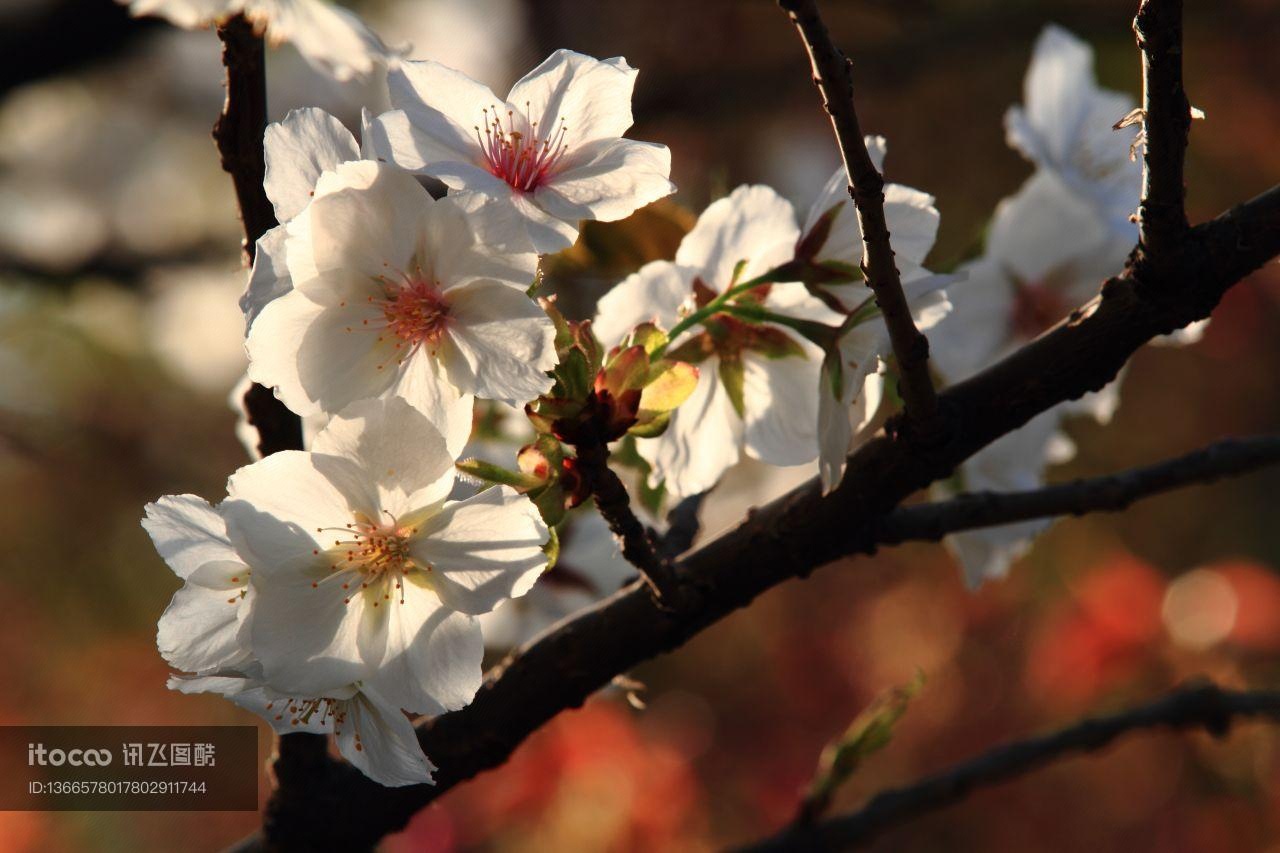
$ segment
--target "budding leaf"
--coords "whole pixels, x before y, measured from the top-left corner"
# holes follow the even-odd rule
[[[692,364],[681,362],[659,362],[651,369],[648,380],[641,394],[639,408],[642,420],[646,412],[655,414],[671,411],[683,403],[693,392],[697,385],[699,374],[698,368]]]
[[[878,695],[853,721],[843,735],[824,749],[817,772],[802,806],[800,818],[805,822],[810,822],[825,810],[838,787],[848,780],[866,758],[881,749],[891,741],[894,728],[905,712],[909,703],[922,689],[924,682],[923,672],[917,671],[916,676],[908,684],[892,688]]]
[[[541,485],[542,479],[529,473],[513,471],[477,458],[459,460],[454,466],[462,473],[485,483],[507,485],[518,489],[525,490]]]

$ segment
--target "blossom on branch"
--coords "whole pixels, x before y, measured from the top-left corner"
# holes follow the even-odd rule
[[[543,311],[524,292],[535,274],[536,255],[500,251],[488,234],[501,230],[507,219],[500,207],[475,196],[448,197],[435,202],[412,175],[393,165],[356,160],[321,176],[311,204],[288,225],[287,258],[293,290],[269,303],[253,323],[247,341],[251,379],[271,388],[295,413],[336,412],[355,400],[399,395],[437,422],[457,453],[471,429],[471,401],[474,396],[520,404],[551,387],[545,371],[555,365],[554,327]]]
[[[279,691],[263,680],[261,664],[252,661],[238,669],[220,670],[210,674],[170,677],[168,687],[183,693],[216,693],[266,720],[278,734],[303,733],[335,735],[340,754],[367,776],[382,785],[392,787],[431,782],[435,768],[423,753],[411,721],[402,711],[366,685],[356,683],[344,685],[328,691],[324,696],[302,697]]]
[[[409,170],[438,178],[452,189],[472,191],[503,201],[519,212],[529,245],[538,253],[554,253],[575,243],[580,220],[612,221],[624,218],[636,210],[675,191],[670,179],[670,153],[666,146],[621,138],[632,124],[631,98],[637,72],[620,57],[601,61],[569,50],[559,50],[515,84],[505,100],[460,72],[432,61],[405,61],[388,78],[394,110],[376,118],[379,154]]]
[[[667,430],[660,437],[638,441],[637,449],[651,467],[651,481],[666,483],[668,493],[677,498],[709,490],[743,452],[766,463],[787,466],[810,462],[817,456],[818,371],[823,351],[792,328],[762,317],[834,326],[844,319],[795,280],[754,287],[672,340],[667,356],[699,367],[698,382],[691,396],[673,412]],[[792,260],[800,233],[792,206],[768,186],[743,186],[709,206],[679,246],[674,261],[653,261],[617,285],[600,300],[593,330],[607,346],[619,342],[635,327],[650,322],[670,330],[687,314],[705,307],[734,286],[770,272]]]
[[[356,403],[334,419],[316,439],[312,452],[280,452],[239,470],[230,480],[223,510],[236,551],[255,569],[257,617],[252,621],[251,644],[269,685],[293,696],[331,696],[334,688],[358,682],[397,707],[416,713],[437,714],[468,704],[481,681],[482,638],[476,616],[528,591],[545,567],[548,532],[531,501],[507,487],[494,487],[463,501],[447,501],[455,479],[453,461],[440,434],[425,417],[401,400]]]
[[[271,44],[290,42],[309,63],[339,80],[366,78],[396,55],[359,17],[349,10],[324,0],[116,0],[129,6],[132,16],[160,16],[179,28],[196,29],[217,25],[236,15],[244,15]]]

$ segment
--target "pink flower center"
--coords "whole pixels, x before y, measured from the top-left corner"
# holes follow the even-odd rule
[[[517,118],[511,110],[506,110],[506,122],[504,126],[498,107],[483,109],[485,127],[475,127],[477,140],[482,150],[487,170],[518,191],[530,192],[546,181],[564,157],[567,150],[565,120],[561,119],[550,131],[544,129],[541,135],[536,120],[527,126],[527,131],[517,130]]]
[[[449,307],[438,285],[434,282],[415,277],[405,276],[399,287],[389,281],[388,296],[380,304],[389,330],[412,349],[424,345],[433,351],[446,332],[449,320]]]

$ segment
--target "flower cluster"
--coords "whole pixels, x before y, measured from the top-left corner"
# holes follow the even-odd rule
[[[633,577],[600,519],[570,511],[593,495],[606,462],[636,469],[642,506],[707,492],[744,456],[775,466],[816,465],[825,491],[839,487],[848,453],[878,426],[895,401],[891,342],[864,278],[863,239],[843,169],[835,172],[803,216],[767,185],[743,185],[705,208],[670,259],[649,262],[601,296],[594,321],[566,320],[553,299],[534,299],[543,257],[573,245],[582,220],[615,221],[673,192],[667,147],[627,139],[636,73],[621,57],[602,61],[561,49],[516,83],[505,98],[438,62],[397,60],[388,70],[390,111],[361,117],[361,140],[320,109],[296,110],[265,132],[265,189],[280,224],[260,238],[244,297],[248,375],[305,420],[306,449],[277,453],[236,471],[217,506],[190,495],[165,497],[147,507],[144,526],[183,585],[159,623],[159,651],[179,671],[170,685],[185,692],[215,692],[267,718],[279,731],[333,732],[345,758],[385,786],[429,782],[433,767],[415,737],[410,718],[464,707],[480,688],[483,648],[512,644]],[[1109,130],[1128,104],[1093,83],[1088,48],[1054,27],[1039,39],[1024,104],[1008,115],[1009,140],[1038,166],[1034,176],[997,210],[984,254],[945,277],[924,268],[940,222],[932,196],[896,183],[884,186],[884,211],[907,301],[917,327],[931,331],[937,369],[949,382],[963,379],[1042,331],[1083,300],[1132,245],[1137,179],[1125,138]],[[1072,452],[1059,429],[1063,414],[1084,411],[1104,421],[1117,404],[1112,388],[1044,414],[966,462],[957,479],[963,488],[1029,488],[1047,463]],[[156,11],[189,26],[244,12],[279,37],[306,15],[337,14],[318,0],[133,1],[135,12]],[[1033,523],[951,539],[972,582],[1000,573],[1041,527]],[[868,153],[882,171],[886,141],[868,136]],[[305,53],[316,34],[291,31]],[[424,175],[447,187],[437,196],[425,189]]]
[[[985,368],[1058,323],[1096,293],[1102,281],[1119,271],[1138,237],[1133,218],[1139,196],[1142,168],[1133,160],[1134,131],[1114,128],[1134,107],[1129,96],[1101,89],[1094,78],[1092,48],[1062,28],[1050,25],[1038,37],[1025,81],[1024,104],[1010,108],[1006,116],[1007,141],[1035,165],[1035,172],[1015,194],[999,203],[989,228],[983,254],[959,267],[960,281],[951,290],[955,308],[929,336],[935,366],[948,382],[957,382]],[[1054,408],[975,455],[962,466],[958,479],[939,488],[938,492],[1030,489],[1042,483],[1045,465],[1070,459],[1075,448],[1059,428],[1065,416],[1082,413],[1106,424],[1119,404],[1118,383]],[[954,535],[948,539],[972,585],[1004,574],[1013,560],[1028,550],[1032,537],[1050,524],[1046,520]],[[1173,344],[1193,341],[1199,328],[1166,339]]]

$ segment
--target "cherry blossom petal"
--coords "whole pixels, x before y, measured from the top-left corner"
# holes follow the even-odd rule
[[[476,131],[485,123],[483,109],[505,111],[507,104],[488,88],[460,72],[433,61],[405,61],[389,71],[388,82],[393,112],[382,114],[374,123],[380,127],[380,154],[410,170],[423,170],[440,161],[480,162],[483,158]]]
[[[292,109],[282,121],[268,125],[264,139],[266,169],[264,187],[274,206],[277,219],[285,223],[298,214],[310,201],[320,175],[345,162],[360,159],[360,151],[354,137],[337,118],[318,108]]]
[[[439,513],[422,523],[410,541],[410,551],[415,561],[432,567],[431,580],[445,605],[462,613],[477,614],[491,611],[502,599],[518,597],[526,593],[546,567],[547,558],[541,549],[550,535],[533,503],[506,485],[488,489],[467,500],[446,505]]]
[[[799,232],[791,204],[765,185],[744,185],[709,206],[683,240],[675,256],[675,263],[697,270],[708,286],[717,291],[724,291],[732,278],[735,266],[744,259],[747,263],[740,276],[741,281],[750,279],[791,258]]]
[[[598,140],[621,137],[633,123],[631,103],[637,72],[620,57],[602,60],[564,49],[556,51],[514,85],[507,100],[531,122],[536,122],[539,135],[551,132],[563,121],[574,147]]]
[[[289,41],[309,63],[343,81],[369,77],[378,66],[385,64],[390,52],[382,41],[359,17],[349,10],[322,0],[240,0],[245,14],[252,19],[266,21],[267,38],[273,42]]]
[[[606,139],[575,153],[573,159],[547,183],[537,188],[534,194],[536,203],[555,217],[569,221],[588,219],[607,222],[623,219],[642,207],[675,192],[675,186],[669,179],[671,164],[670,150],[665,145],[622,139]]]
[[[250,654],[247,632],[247,615],[252,604],[252,591],[248,584],[248,567],[238,559],[205,563],[191,575],[187,584],[177,591],[158,622],[157,645],[162,656],[175,668],[190,671],[206,671],[243,662]]]
[[[554,326],[539,306],[522,293],[499,282],[479,281],[449,291],[450,337],[474,375],[474,387],[462,389],[480,397],[505,401],[518,406],[549,390],[553,380],[546,374],[557,362],[554,344]]]
[[[311,552],[332,538],[328,533],[318,533],[318,529],[344,524],[350,517],[350,500],[315,465],[311,454],[301,451],[281,451],[240,469],[228,479],[228,496],[221,506],[227,524],[229,538],[244,561],[255,568],[255,577],[263,578],[302,567],[309,568],[324,561]]]
[[[662,260],[649,262],[621,282],[600,298],[592,328],[601,341],[610,346],[617,344],[634,328],[641,323],[653,322],[665,329],[670,329],[678,322],[680,309],[687,302],[691,303],[691,286],[694,273],[671,262]]]
[[[228,537],[226,523],[219,511],[198,496],[187,494],[166,496],[146,505],[142,526],[151,537],[157,551],[177,576],[185,580],[207,562],[240,560]]]
[[[819,355],[810,354],[809,358],[789,357],[770,359],[753,352],[743,352],[744,374],[743,390],[745,451],[752,457],[772,465],[785,466],[799,465],[812,461],[817,454],[817,428]],[[809,345],[806,350],[817,350]]]
[[[423,753],[412,724],[398,708],[382,699],[375,692],[363,691],[344,704],[346,719],[336,737],[339,750],[345,759],[371,779],[383,786],[392,787],[430,783],[435,767]]]
[[[430,353],[419,351],[410,357],[401,368],[389,390],[391,394],[400,397],[426,416],[445,437],[446,446],[451,459],[459,459],[473,428],[474,395],[461,393],[440,359],[432,357]],[[464,370],[465,382],[474,383],[469,370]]]
[[[381,630],[387,638],[384,655],[367,683],[394,705],[415,712],[434,716],[463,707],[472,700],[482,681],[483,638],[479,624],[474,617],[443,607],[436,593],[422,578],[422,573],[414,573],[406,578],[403,603],[394,599],[381,608],[377,616],[382,622]]]
[[[149,16],[162,17],[174,25],[186,29],[195,29],[207,26],[230,12],[230,0],[127,0],[130,12],[134,17]]]
[[[376,486],[377,511],[386,510],[397,514],[411,508],[406,505],[406,496],[415,495],[414,508],[445,500],[452,486],[455,473],[452,455],[440,430],[429,418],[400,398],[367,400],[354,403],[341,411],[316,438],[312,449],[314,453],[340,457],[350,462],[363,480]]]
[[[287,264],[286,245],[288,234],[286,226],[275,226],[256,241],[254,259],[250,277],[246,289],[238,302],[246,321],[246,334],[257,316],[267,304],[292,290],[292,281]]]

